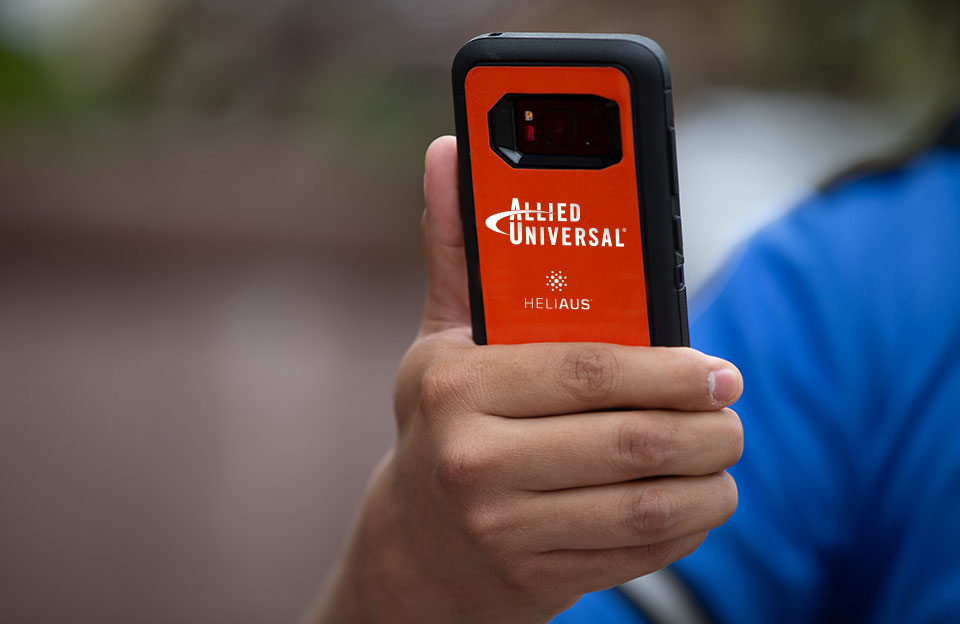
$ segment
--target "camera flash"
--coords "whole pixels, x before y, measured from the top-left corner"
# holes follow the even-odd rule
[[[533,111],[531,110],[527,110],[525,111],[524,112],[524,120],[528,122],[533,120]]]

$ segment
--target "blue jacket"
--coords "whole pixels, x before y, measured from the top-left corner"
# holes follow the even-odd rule
[[[746,432],[744,457],[731,471],[739,486],[740,504],[732,519],[711,534],[701,549],[672,566],[717,622],[784,624],[816,622],[931,623],[960,622],[960,149],[943,147],[917,157],[898,169],[855,179],[811,199],[752,238],[696,300],[691,335],[694,347],[734,362],[744,374],[745,392],[736,406]],[[618,589],[589,595],[555,621],[559,623],[645,621]]]

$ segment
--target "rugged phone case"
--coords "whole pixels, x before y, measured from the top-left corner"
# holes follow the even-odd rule
[[[459,163],[459,182],[469,280],[473,335],[478,345],[555,341],[590,341],[637,345],[686,346],[688,339],[671,90],[668,66],[662,50],[653,41],[639,36],[532,33],[493,33],[470,40],[458,52],[452,67]],[[509,95],[595,95],[615,102],[621,135],[619,160],[587,168],[518,167],[509,150],[499,149],[490,124],[495,106]]]

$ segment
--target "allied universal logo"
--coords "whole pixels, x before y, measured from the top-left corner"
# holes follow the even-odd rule
[[[596,227],[580,226],[582,214],[580,205],[572,202],[522,202],[516,197],[511,200],[510,209],[492,214],[485,219],[485,225],[489,230],[508,237],[512,245],[582,247],[601,247],[624,248],[625,244],[620,235],[627,233],[626,227]],[[501,229],[505,219],[510,226],[507,230]],[[556,226],[546,225],[550,222],[562,224]],[[537,222],[547,224],[538,226]]]
[[[562,292],[567,285],[567,280],[562,271],[556,270],[551,272],[546,277],[546,285],[554,292]]]

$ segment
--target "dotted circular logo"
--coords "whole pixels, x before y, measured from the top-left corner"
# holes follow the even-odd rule
[[[567,285],[567,278],[561,271],[557,270],[555,271],[551,271],[546,277],[546,286],[550,287],[551,291],[556,292],[562,292]]]

